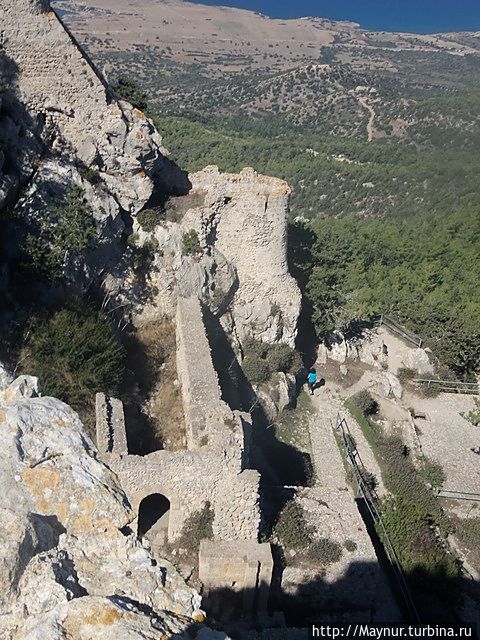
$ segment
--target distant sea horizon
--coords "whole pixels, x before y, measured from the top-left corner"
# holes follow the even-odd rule
[[[357,22],[363,29],[378,31],[415,33],[420,34],[432,34],[441,32],[480,31],[480,0],[415,0],[298,0],[294,2],[290,0],[185,0],[194,3],[245,9],[255,11],[276,19],[291,19],[309,17],[339,21]]]

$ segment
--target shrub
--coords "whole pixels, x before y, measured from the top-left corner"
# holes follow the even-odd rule
[[[408,368],[404,367],[400,367],[397,372],[397,376],[400,382],[403,384],[413,379],[417,374],[415,370]]]
[[[157,211],[153,209],[144,209],[137,214],[137,220],[141,228],[146,232],[152,232],[155,228],[159,222],[159,215]]]
[[[91,400],[94,393],[102,391],[113,394],[117,392],[123,378],[125,362],[124,350],[114,337],[109,322],[99,313],[90,307],[85,306],[74,309],[62,309],[51,316],[31,326],[28,346],[31,356],[28,369],[40,379],[44,394],[57,397],[78,409],[87,405]]]
[[[285,373],[290,371],[294,361],[294,356],[295,352],[286,344],[276,344],[270,346],[266,357],[269,368],[273,371],[283,372]]]
[[[87,181],[94,185],[98,184],[101,180],[99,170],[93,167],[88,167],[85,165],[79,165],[78,168],[79,173],[83,180]]]
[[[202,509],[191,514],[186,520],[183,526],[181,534],[177,546],[186,548],[189,552],[192,551],[198,552],[199,547],[202,539],[207,539],[211,540],[213,537],[213,531],[214,511],[211,507],[211,503],[207,501]]]
[[[242,368],[245,375],[251,384],[260,384],[266,381],[270,377],[271,372],[266,361],[254,353],[245,356],[242,362]]]
[[[342,556],[342,547],[338,543],[327,538],[321,538],[321,539],[314,541],[310,546],[307,553],[308,558],[314,562],[324,566],[332,564],[339,561]]]
[[[290,500],[283,508],[279,515],[277,522],[274,529],[274,532],[284,546],[288,548],[302,549],[307,547],[312,541],[312,535],[313,531],[312,527],[307,524],[303,508],[296,500]]]
[[[371,395],[367,390],[362,390],[350,397],[350,401],[366,416],[372,415],[378,413],[379,406],[378,403]]]
[[[117,98],[130,102],[134,107],[142,111],[146,110],[148,106],[148,94],[140,88],[132,78],[124,76],[120,76],[113,88]]]
[[[424,480],[432,486],[436,488],[440,487],[445,483],[446,477],[442,467],[439,463],[432,461],[427,458],[424,458],[420,469],[420,473]]]
[[[422,393],[425,398],[436,398],[440,394],[441,390],[439,386],[434,383],[430,383],[432,384],[426,384],[422,385]]]
[[[192,229],[192,230],[185,232],[182,237],[182,256],[186,256],[194,254],[200,252],[200,246],[199,241],[198,234],[196,230]]]
[[[142,245],[136,245],[137,238],[135,234],[131,234],[128,238],[127,242],[132,250],[132,267],[135,273],[140,274],[145,272],[152,264],[155,258],[156,251],[158,250],[159,244],[156,238],[147,239]]]
[[[259,384],[266,381],[275,372],[279,371],[283,372],[298,371],[302,365],[300,357],[297,352],[292,349],[287,345],[282,343],[272,345],[265,343],[250,336],[246,338],[243,344],[244,359],[242,365],[245,374],[252,384]]]
[[[347,551],[351,553],[355,552],[357,549],[358,548],[356,542],[352,540],[348,539],[344,541],[344,546]]]
[[[51,205],[43,210],[35,221],[36,227],[35,232],[27,236],[25,248],[27,256],[27,264],[38,276],[48,279],[60,278],[62,274],[62,268],[68,255],[78,255],[87,247],[90,239],[94,234],[95,228],[92,209],[85,199],[83,190],[78,185],[73,185],[67,190],[63,202]]]
[[[475,405],[474,409],[471,410],[471,411],[464,415],[465,419],[475,426],[480,426],[480,402],[479,398],[474,400]]]

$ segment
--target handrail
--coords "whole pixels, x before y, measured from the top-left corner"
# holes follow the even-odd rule
[[[469,501],[480,502],[480,493],[465,492],[452,490],[445,490],[441,489],[435,494],[440,498],[456,500],[462,500]],[[457,494],[455,495],[445,495],[447,494]]]
[[[383,313],[377,316],[377,324],[385,326],[405,339],[413,344],[418,348],[422,347],[424,340],[419,336],[402,325],[386,314]]]
[[[480,395],[480,387],[478,383],[457,381],[420,378],[413,378],[412,383],[426,385],[429,387],[432,385],[445,392],[470,393],[476,395]]]
[[[419,623],[421,622],[418,612],[416,608],[411,594],[402,568],[397,556],[393,545],[385,527],[382,516],[376,506],[377,498],[368,486],[362,474],[357,461],[358,453],[352,450],[351,443],[352,433],[351,435],[347,421],[338,414],[336,424],[334,430],[340,433],[348,462],[352,465],[358,488],[363,497],[374,522],[379,526],[383,535],[384,545],[384,549],[398,583],[407,608],[414,619]]]

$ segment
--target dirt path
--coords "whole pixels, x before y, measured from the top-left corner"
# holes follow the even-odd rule
[[[359,104],[368,111],[370,115],[369,120],[367,124],[367,137],[369,143],[373,140],[374,132],[374,123],[376,115],[374,110],[372,106],[368,104],[367,100],[363,97],[358,96],[358,100]]]
[[[315,528],[319,537],[335,541],[344,549],[341,560],[327,568],[323,579],[333,590],[335,585],[341,586],[342,596],[349,600],[352,609],[369,610],[373,620],[400,620],[400,615],[382,569],[379,564],[370,536],[359,512],[352,487],[348,484],[343,459],[336,441],[333,427],[339,413],[349,419],[342,402],[329,387],[324,387],[316,391],[312,399],[315,410],[310,419],[310,434],[312,457],[315,473],[315,485],[302,491],[300,499],[311,523]],[[374,459],[362,434],[352,430],[357,443],[357,449],[362,449],[365,465],[375,474],[380,474],[374,463]],[[345,551],[345,545],[353,544],[350,551]]]

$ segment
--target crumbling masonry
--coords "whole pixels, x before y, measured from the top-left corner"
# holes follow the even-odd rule
[[[101,456],[116,473],[134,509],[138,511],[141,501],[152,494],[161,494],[170,501],[167,538],[171,543],[177,539],[188,516],[202,509],[208,501],[214,512],[213,532],[214,540],[207,546],[203,545],[200,552],[208,553],[208,559],[200,557],[200,576],[207,589],[226,586],[224,580],[225,558],[231,557],[230,582],[237,589],[257,589],[265,595],[265,583],[269,583],[273,566],[269,545],[258,544],[260,521],[258,472],[248,468],[248,455],[251,432],[250,415],[233,411],[222,401],[218,377],[213,365],[200,302],[197,298],[179,299],[177,313],[177,367],[181,385],[187,432],[187,450],[178,452],[160,450],[145,456],[129,455],[127,447],[122,407],[118,400],[105,398],[104,394],[97,394],[97,443]],[[262,566],[260,584],[253,575],[248,566]],[[217,541],[222,554],[212,553]]]

